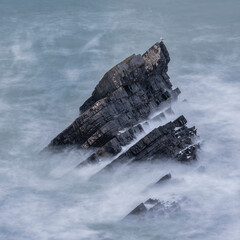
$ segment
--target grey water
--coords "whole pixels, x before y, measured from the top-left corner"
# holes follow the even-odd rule
[[[236,240],[240,239],[240,160],[240,106],[240,0],[204,0],[200,1],[186,0],[124,0],[118,1],[48,0],[0,0],[0,239],[5,240],[87,240],[136,240],[185,240],[190,239],[223,240],[227,239]],[[160,39],[162,36],[170,54],[169,74],[174,87],[179,87],[182,92],[177,103],[173,107],[176,117],[183,114],[188,120],[188,126],[196,126],[202,142],[201,150],[197,161],[191,164],[182,164],[171,161],[163,162],[156,165],[144,165],[135,169],[123,169],[110,178],[98,182],[89,180],[92,175],[103,167],[107,162],[75,171],[74,167],[88,156],[89,152],[78,150],[66,150],[59,154],[38,154],[52,139],[78,116],[78,108],[91,94],[95,86],[107,70],[133,53],[142,53]],[[180,213],[172,217],[166,216],[153,220],[128,223],[120,220],[131,210],[150,197],[166,200],[186,198],[188,200],[181,207]],[[153,183],[169,171],[173,175],[174,182],[160,188],[148,188]]]

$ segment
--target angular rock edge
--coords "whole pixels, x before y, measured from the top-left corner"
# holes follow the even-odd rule
[[[179,88],[173,89],[167,73],[170,59],[168,50],[162,41],[156,43],[142,55],[136,55],[134,54],[115,66],[106,73],[97,85],[90,98],[86,100],[80,108],[80,116],[68,127],[50,142],[47,149],[58,149],[70,145],[75,145],[83,149],[98,149],[87,159],[77,166],[82,167],[94,163],[98,163],[100,158],[116,155],[122,151],[122,147],[131,143],[139,134],[144,132],[140,123],[149,119],[150,115],[156,111],[160,111],[177,99],[180,92]],[[111,163],[105,167],[102,171],[112,168],[120,163],[125,163],[145,161],[157,156],[177,159],[180,161],[189,161],[196,158],[196,151],[199,146],[194,140],[196,133],[195,127],[190,128],[186,127],[186,120],[182,115],[174,121],[154,129]],[[153,119],[159,121],[166,116],[161,113]],[[174,114],[172,111],[168,114]]]
[[[176,214],[176,212],[179,212],[181,208],[180,206],[180,202],[175,201],[171,202],[166,202],[155,199],[149,198],[148,200],[143,203],[141,203],[128,214],[123,220],[134,219],[142,219],[159,217],[165,215],[169,215]]]
[[[154,129],[126,151],[97,173],[95,176],[105,175],[105,173],[112,171],[116,169],[121,165],[126,164],[131,164],[141,162],[148,162],[154,160],[160,161],[167,159],[174,159],[181,162],[188,162],[196,159],[197,155],[197,151],[199,147],[199,143],[196,140],[196,128],[194,127],[188,128],[186,125],[187,121],[184,116],[181,116],[174,121]]]

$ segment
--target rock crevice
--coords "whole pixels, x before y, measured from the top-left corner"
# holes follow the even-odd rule
[[[160,111],[177,99],[181,91],[177,88],[173,89],[167,72],[170,59],[168,51],[163,42],[157,42],[142,55],[136,55],[134,54],[118,64],[107,72],[96,86],[90,98],[86,100],[80,108],[80,116],[68,127],[51,141],[48,147],[52,148],[71,145],[76,145],[83,149],[96,149],[96,151],[78,166],[81,167],[91,163],[98,163],[100,159],[106,156],[113,156],[118,154],[122,151],[122,147],[128,145],[136,138],[138,134],[144,132],[141,122],[148,121],[151,114],[156,111]],[[118,164],[123,163],[146,161],[154,157],[172,158],[181,161],[189,161],[196,158],[196,152],[199,145],[195,143],[196,131],[195,127],[189,128],[185,125],[187,121],[184,116],[180,116],[174,121],[158,127],[154,129],[147,134],[135,144],[108,165],[103,170],[109,169]],[[160,122],[165,116],[162,112],[153,119]],[[174,114],[172,110],[170,114]]]

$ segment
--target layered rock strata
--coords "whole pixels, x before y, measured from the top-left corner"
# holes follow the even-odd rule
[[[167,73],[170,59],[167,49],[163,42],[158,42],[142,55],[136,55],[134,54],[115,66],[106,73],[97,85],[90,98],[86,100],[80,108],[80,116],[68,127],[51,141],[48,148],[57,148],[70,145],[75,145],[83,149],[95,149],[97,150],[78,166],[82,167],[91,163],[98,163],[100,159],[106,156],[113,156],[118,154],[122,151],[122,147],[129,145],[140,134],[144,133],[141,123],[148,120],[154,111],[160,111],[170,105],[172,101],[175,101],[180,93],[179,88],[173,89]],[[163,157],[172,158],[181,161],[189,161],[196,158],[196,151],[198,147],[194,142],[196,131],[195,127],[190,128],[186,127],[186,120],[182,115],[174,121],[154,129],[107,166],[104,170],[109,169],[120,163],[125,163],[146,161],[154,157]],[[161,113],[153,118],[154,121],[160,121],[165,118],[165,114]],[[175,114],[170,107],[164,112],[167,114]]]
[[[188,161],[195,160],[197,155],[197,149],[199,148],[199,144],[196,141],[196,128],[194,127],[188,128],[186,125],[187,122],[183,115],[181,116],[174,121],[154,129],[126,151],[101,170],[97,175],[116,169],[119,165],[128,164],[145,161],[145,162],[155,160],[161,161],[167,159],[174,159],[178,161],[184,162]]]
[[[50,146],[55,146],[73,144],[77,144],[86,149],[90,147],[101,147],[115,137],[120,130],[132,127],[141,121],[147,119],[151,112],[155,110],[165,103],[176,99],[180,92],[178,88],[173,90],[167,74],[168,64],[170,60],[168,52],[164,44],[161,42],[153,45],[147,52],[142,55],[132,55],[117,65],[107,72],[96,87],[90,98],[80,107],[81,113],[79,117],[67,128],[51,141]]]

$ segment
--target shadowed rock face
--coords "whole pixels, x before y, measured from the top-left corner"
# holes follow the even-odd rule
[[[146,91],[148,89],[145,89],[149,83],[156,84],[149,92],[149,94],[152,89],[154,93],[159,92],[161,86],[162,88],[161,94],[168,90],[171,92],[172,85],[169,80],[167,73],[168,68],[168,64],[170,60],[169,54],[163,42],[154,44],[146,53],[145,52],[142,56],[133,54],[107,72],[96,87],[90,98],[80,107],[80,111],[84,112],[94,105],[97,101],[113,94],[117,89],[121,88],[125,89],[128,95],[138,95],[139,97],[138,91],[142,89]],[[157,83],[155,77],[157,77]]]
[[[183,115],[178,118],[172,122],[170,122],[153,130],[148,134],[141,139],[135,144],[105,167],[98,173],[95,175],[97,176],[116,169],[119,165],[128,164],[145,161],[150,161],[157,158],[159,160],[169,158],[174,159],[178,161],[190,161],[196,159],[196,152],[199,147],[198,143],[195,143],[196,133],[195,127],[190,128],[186,127],[186,120]]]
[[[141,125],[139,124],[119,134],[113,138],[102,147],[95,153],[94,153],[84,161],[80,163],[77,167],[80,168],[89,164],[95,164],[99,162],[101,157],[103,157],[109,154],[115,155],[122,151],[122,146],[126,146],[128,144],[134,139],[136,138],[136,134],[143,132],[143,129]]]
[[[80,108],[81,113],[79,117],[67,128],[55,138],[51,141],[50,146],[55,146],[71,144],[77,144],[86,149],[90,147],[101,147],[115,137],[119,131],[133,126],[142,120],[147,119],[151,112],[164,105],[162,103],[174,101],[180,92],[178,89],[173,90],[167,74],[168,64],[170,60],[168,52],[163,42],[154,44],[144,55],[132,55],[117,65],[107,72],[96,87],[91,96]]]
[[[143,204],[145,203],[142,203],[140,204],[128,214],[128,216],[137,215],[142,215],[146,213],[147,211],[147,209],[145,205]]]
[[[143,219],[154,218],[166,215],[170,215],[175,214],[180,211],[181,207],[180,208],[180,203],[175,201],[171,202],[168,202],[160,201],[157,199],[153,199],[149,198],[148,200],[143,203],[140,204],[127,215],[124,219],[133,219],[131,218]]]
[[[132,55],[114,67],[106,73],[97,85],[90,98],[86,100],[80,108],[80,116],[67,128],[51,141],[49,148],[71,145],[76,145],[82,149],[96,148],[96,152],[78,166],[82,167],[90,163],[98,163],[100,158],[110,155],[116,155],[122,151],[122,147],[128,145],[135,139],[137,135],[144,132],[140,123],[147,120],[151,113],[164,108],[177,99],[180,92],[179,88],[173,89],[167,73],[170,59],[166,46],[161,42],[155,44],[146,52],[142,55]],[[180,161],[189,161],[196,158],[196,151],[198,147],[194,142],[196,131],[195,127],[190,128],[186,127],[186,119],[182,116],[177,119],[153,130],[102,170],[110,169],[120,163],[128,163],[133,162],[146,161],[153,157],[168,157],[176,159]],[[162,112],[152,120],[159,121],[166,117]],[[175,114],[170,107],[165,113],[168,114]]]

